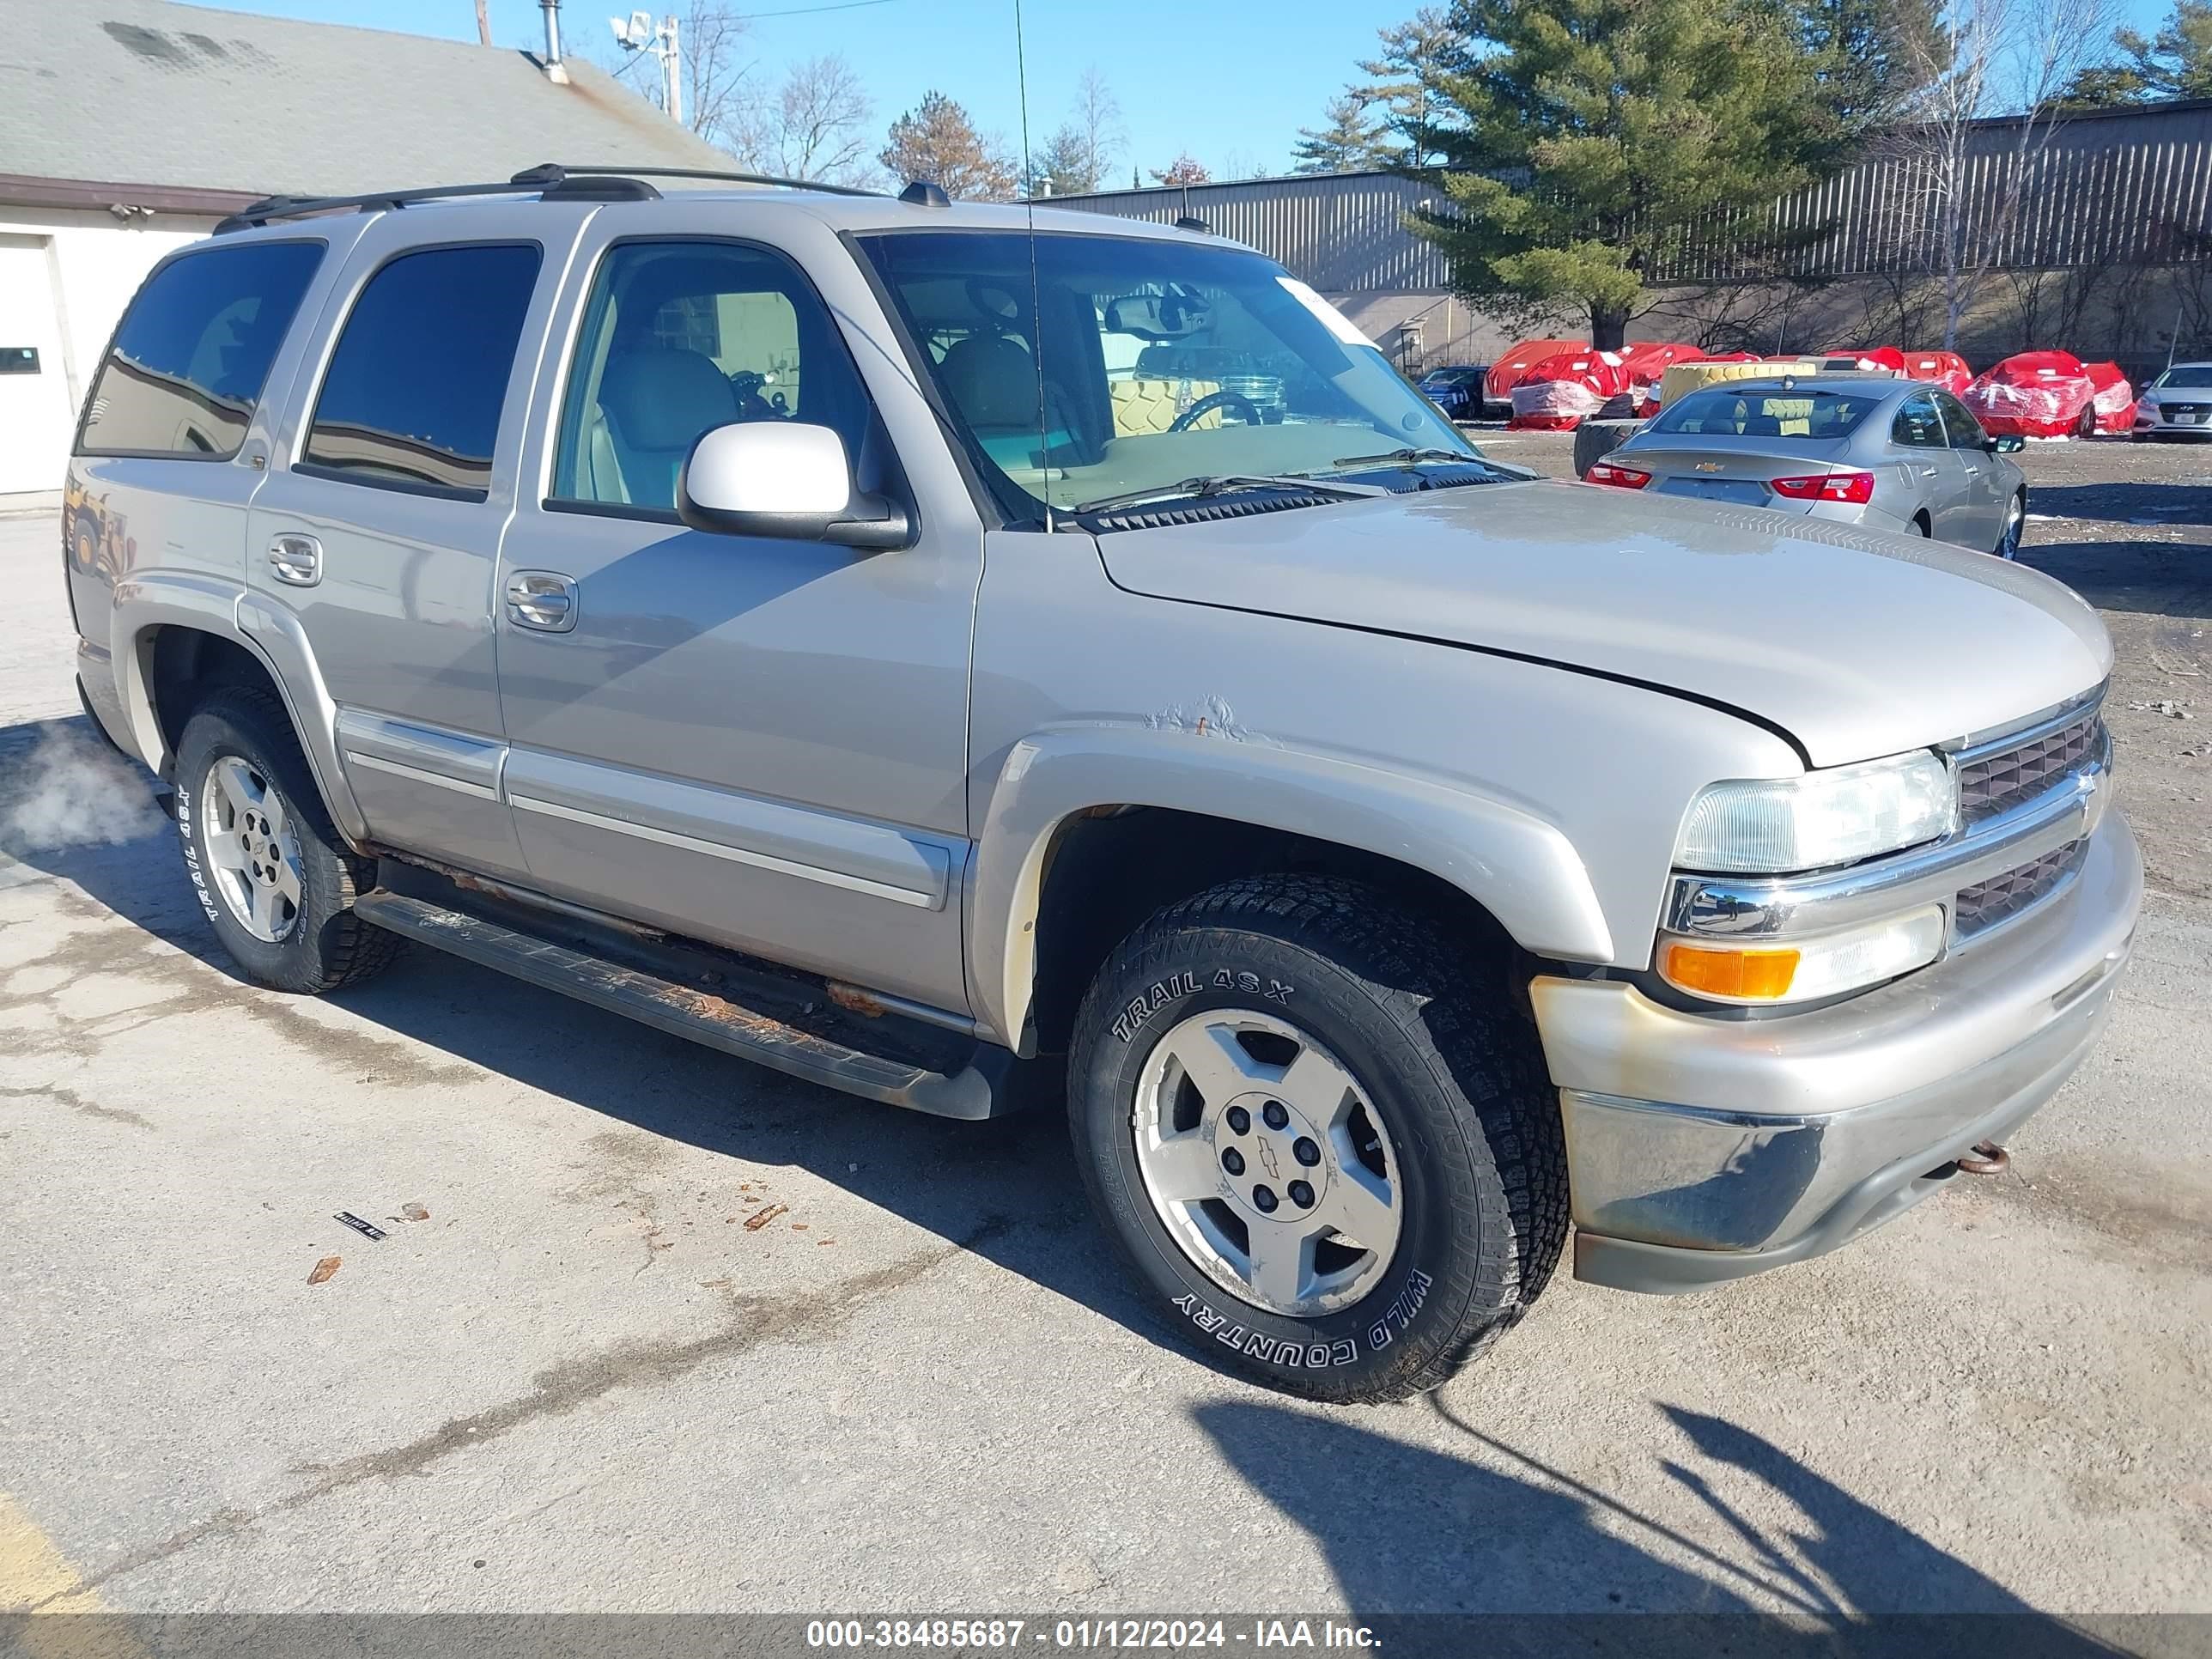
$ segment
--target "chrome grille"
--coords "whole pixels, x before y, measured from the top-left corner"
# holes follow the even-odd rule
[[[1960,809],[1967,823],[1991,817],[2034,799],[2079,769],[2100,750],[2104,739],[2101,719],[2094,712],[2062,728],[2017,747],[1961,764],[1959,769]]]
[[[1954,900],[1953,921],[1954,935],[1960,939],[1969,939],[2019,915],[2051,895],[2080,865],[2088,843],[2086,838],[2071,842],[2040,857],[1993,878],[1961,890]]]

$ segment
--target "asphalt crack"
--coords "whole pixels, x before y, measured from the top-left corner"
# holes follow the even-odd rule
[[[210,1539],[241,1534],[265,1518],[288,1513],[331,1494],[366,1482],[421,1474],[448,1455],[486,1444],[534,1420],[566,1414],[618,1389],[669,1384],[710,1362],[732,1358],[758,1346],[830,1334],[869,1305],[1008,1230],[1006,1218],[991,1215],[965,1237],[844,1280],[825,1293],[776,1297],[730,1297],[731,1317],[714,1331],[689,1340],[643,1340],[623,1344],[541,1371],[529,1392],[447,1423],[415,1440],[326,1466],[311,1484],[256,1510],[227,1509],[134,1551],[26,1610],[34,1613],[49,1601],[98,1589],[115,1579],[171,1558]]]
[[[27,1088],[0,1085],[0,1099],[47,1098],[80,1114],[100,1119],[126,1123],[151,1132],[158,1127],[152,1121],[134,1111],[100,1105],[67,1088],[58,1085],[40,1085]]]

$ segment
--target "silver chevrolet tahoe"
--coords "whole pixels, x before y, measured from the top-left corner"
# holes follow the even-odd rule
[[[1985,1172],[2098,1037],[2136,921],[2140,859],[2109,794],[2106,633],[2069,589],[1990,556],[1830,524],[1542,481],[1484,459],[1323,299],[1266,258],[1193,226],[778,187],[542,167],[502,185],[258,204],[152,271],[118,328],[84,410],[65,498],[64,546],[85,702],[108,736],[170,783],[185,872],[228,955],[259,984],[311,994],[358,981],[412,939],[794,1075],[882,1103],[980,1120],[1064,1085],[1082,1178],[1146,1294],[1201,1352],[1291,1392],[1333,1401],[1401,1397],[1447,1378],[1529,1308],[1573,1231],[1576,1275],[1628,1291],[1682,1291],[1808,1258],[1893,1217],[1960,1173]]]

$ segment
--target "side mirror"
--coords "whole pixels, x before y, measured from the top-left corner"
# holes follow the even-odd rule
[[[709,430],[696,440],[677,479],[677,507],[681,522],[701,532],[818,541],[872,551],[902,549],[912,541],[913,527],[908,513],[896,502],[857,490],[841,437],[825,426],[763,421],[726,424]]]
[[[1991,435],[1985,441],[1985,447],[1990,453],[2014,453],[2024,451],[2026,445],[2025,438],[2016,434]]]

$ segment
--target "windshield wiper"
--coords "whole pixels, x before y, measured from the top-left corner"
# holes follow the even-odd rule
[[[1292,473],[1274,475],[1207,475],[1113,495],[1083,502],[1064,510],[1079,514],[1177,497],[1201,498],[1241,489],[1271,488],[1310,491],[1348,499],[1369,498],[1393,493],[1379,486],[1355,484],[1314,478],[1308,475]]]
[[[1491,465],[1485,458],[1438,447],[1406,447],[1385,453],[1336,459],[1332,465],[1340,468],[1366,465],[1412,465],[1431,462]]]

